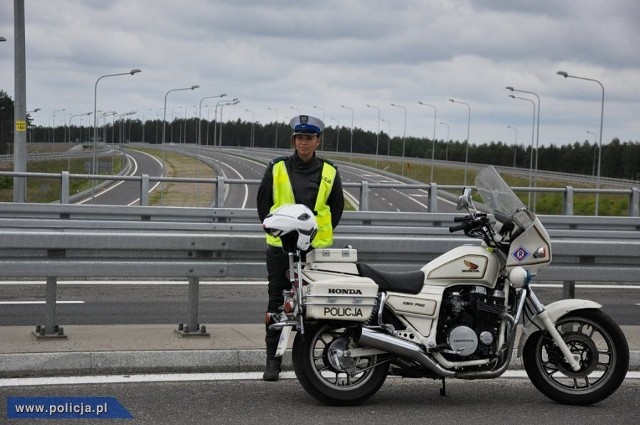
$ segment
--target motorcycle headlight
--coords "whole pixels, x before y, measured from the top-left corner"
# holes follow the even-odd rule
[[[518,266],[513,268],[509,274],[509,279],[512,285],[517,288],[520,288],[529,283],[531,279],[531,275],[528,270],[522,267]]]

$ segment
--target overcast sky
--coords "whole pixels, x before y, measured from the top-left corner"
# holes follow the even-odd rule
[[[529,101],[509,98],[506,86],[538,94],[541,100],[540,144],[564,144],[587,140],[594,142],[599,131],[602,89],[596,82],[560,77],[557,70],[600,81],[605,89],[603,144],[618,136],[623,141],[640,141],[640,3],[636,0],[296,0],[25,0],[27,79],[27,109],[41,108],[35,123],[50,125],[54,116],[57,126],[69,121],[71,115],[93,111],[94,85],[100,76],[141,68],[142,73],[102,79],[98,85],[98,110],[137,111],[137,118],[162,118],[165,95],[169,90],[199,85],[200,89],[172,92],[167,96],[167,115],[196,116],[201,98],[223,94],[242,100],[238,105],[225,107],[223,119],[256,120],[263,123],[288,120],[299,111],[325,118],[326,125],[351,127],[352,113],[354,126],[376,132],[379,110],[381,117],[380,130],[402,137],[406,112],[406,136],[431,137],[434,131],[433,107],[418,105],[418,101],[436,106],[436,138],[466,139],[469,107],[447,101],[451,98],[471,105],[470,141],[477,144],[494,141],[531,143],[533,106]],[[0,0],[0,35],[8,40],[0,45],[0,88],[14,97],[13,0]],[[203,117],[213,118],[214,108],[203,107]],[[202,105],[215,105],[219,99],[205,99]],[[513,93],[520,97],[536,98],[525,93]],[[82,117],[75,117],[71,123],[78,124]]]

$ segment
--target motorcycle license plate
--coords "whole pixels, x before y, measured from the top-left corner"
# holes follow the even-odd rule
[[[277,358],[283,355],[288,346],[289,339],[293,328],[292,326],[285,326],[282,330],[280,336],[279,341],[275,355]]]

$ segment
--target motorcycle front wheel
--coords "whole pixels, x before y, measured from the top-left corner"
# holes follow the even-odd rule
[[[555,325],[571,352],[579,357],[580,370],[574,372],[547,331],[540,331],[531,335],[524,346],[523,361],[528,376],[536,388],[545,395],[558,403],[574,405],[588,405],[596,403],[610,396],[623,383],[629,364],[629,351],[626,339],[619,326],[607,315],[599,310],[578,310],[569,313],[558,320]]]
[[[348,350],[355,346],[351,335],[352,329],[341,324],[320,324],[313,326],[307,326],[304,335],[297,333],[292,349],[292,359],[296,376],[303,388],[313,397],[325,404],[342,406],[359,404],[373,396],[379,389],[385,381],[388,370],[388,362],[381,362],[377,355],[361,357],[351,357]]]

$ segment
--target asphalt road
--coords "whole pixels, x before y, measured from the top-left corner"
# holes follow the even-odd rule
[[[84,284],[59,284],[57,293],[59,302],[56,309],[58,323],[65,325],[157,324],[188,322],[188,285],[165,284],[137,285]],[[262,323],[267,295],[267,284],[210,284],[202,283],[200,289],[199,316],[201,323],[210,324],[238,323],[243,324]],[[45,297],[45,284],[18,285],[1,282],[0,287],[1,301],[7,304],[0,305],[0,326],[24,326],[42,324],[45,318],[45,306],[41,304],[25,304],[24,302],[44,301]],[[604,311],[611,315],[620,325],[640,325],[640,286],[623,289],[591,289],[578,286],[575,297],[593,300],[602,304]],[[547,304],[562,298],[562,288],[536,288],[536,293],[543,303]]]
[[[140,182],[136,181],[122,181],[111,185],[100,191],[97,191],[93,196],[80,203],[90,204],[111,205],[138,205],[140,197]],[[158,159],[148,154],[139,151],[126,149],[126,154],[131,157],[133,164],[133,168],[130,175],[137,176],[144,174],[155,177],[162,176],[164,172],[162,162]]]
[[[362,405],[342,408],[322,405],[309,396],[295,379],[283,379],[277,382],[265,382],[255,379],[93,384],[49,385],[0,387],[0,423],[7,416],[5,399],[9,397],[114,397],[134,418],[126,423],[162,425],[169,424],[252,424],[291,423],[322,425],[327,424],[373,424],[396,423],[431,424],[497,424],[516,423],[520,425],[563,424],[635,424],[640,410],[640,379],[627,379],[611,397],[593,406],[579,407],[556,404],[538,392],[526,378],[503,378],[487,381],[447,381],[447,398],[439,395],[440,382],[423,379],[402,379],[391,377],[384,384],[378,393]],[[78,423],[89,424],[113,423],[109,419],[90,420],[84,419]],[[35,420],[39,424],[60,424],[61,420]]]
[[[268,161],[285,154],[281,151],[232,149],[218,149],[208,148],[186,147],[191,150],[197,150],[199,154],[213,160],[218,166],[226,178],[233,179],[261,180]],[[370,188],[369,211],[396,211],[423,212],[428,210],[428,192],[420,189],[402,189]],[[364,181],[371,183],[404,184],[403,179],[392,177],[383,173],[343,161],[336,161],[343,183],[360,183]],[[257,185],[245,185],[231,184],[225,199],[224,207],[241,208],[255,208],[255,200],[257,192]],[[359,188],[345,187],[345,194],[353,204],[357,205],[359,198]],[[440,199],[439,212],[455,212],[455,206],[446,200]]]

